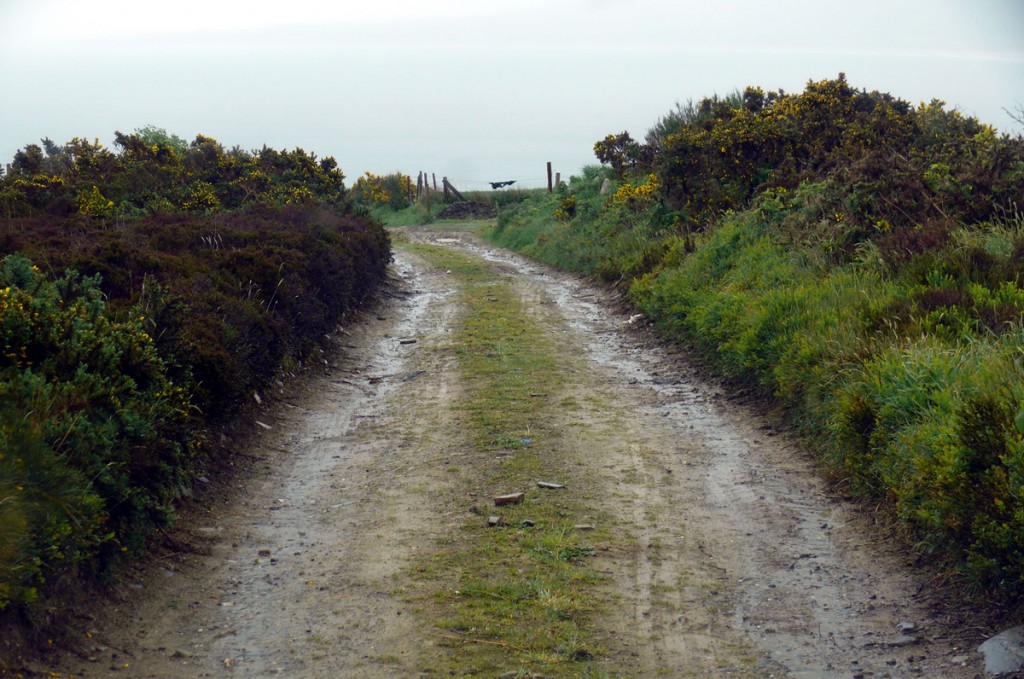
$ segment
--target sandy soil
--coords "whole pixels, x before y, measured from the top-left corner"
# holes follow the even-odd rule
[[[949,614],[898,542],[883,537],[864,510],[834,497],[821,480],[809,452],[756,408],[701,377],[679,350],[659,344],[640,320],[621,313],[607,292],[509,253],[489,248],[465,233],[407,228],[408,238],[463,250],[492,263],[583,366],[567,389],[581,406],[563,418],[571,455],[600,488],[608,518],[623,538],[599,551],[594,568],[608,576],[602,597],[608,604],[599,624],[608,652],[599,667],[617,676],[772,677],[981,677],[976,631],[963,628],[963,612]],[[80,612],[81,633],[28,667],[60,676],[217,677],[225,676],[376,677],[425,675],[444,645],[403,593],[405,567],[461,521],[440,501],[447,482],[442,468],[460,455],[438,432],[456,426],[447,408],[460,388],[452,354],[429,350],[448,334],[459,314],[444,273],[399,250],[394,267],[395,284],[377,310],[339,336],[341,347],[320,373],[282,388],[238,447],[239,459],[253,468],[216,492],[171,535],[171,549],[119,581],[110,600]]]

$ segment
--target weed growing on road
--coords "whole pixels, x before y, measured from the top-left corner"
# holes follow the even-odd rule
[[[449,274],[458,288],[457,301],[465,311],[451,341],[458,360],[464,395],[458,406],[470,463],[457,491],[457,501],[472,497],[478,505],[443,548],[414,566],[416,575],[429,591],[426,613],[436,618],[448,671],[493,676],[513,669],[548,676],[597,676],[593,662],[603,651],[588,625],[598,606],[596,592],[601,579],[588,564],[595,543],[609,538],[607,529],[586,532],[576,527],[594,516],[577,466],[564,449],[559,418],[560,384],[569,366],[539,322],[529,314],[513,288],[486,262],[450,250],[420,245],[404,245]],[[542,490],[535,485],[538,480],[564,480],[572,470],[574,481],[566,490]],[[495,508],[490,498],[513,491],[525,493],[524,501]],[[489,528],[487,514],[500,517],[501,525]]]

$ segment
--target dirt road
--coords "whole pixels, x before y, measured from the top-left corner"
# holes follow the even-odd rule
[[[405,229],[408,241],[468,253],[497,282],[508,287],[565,364],[548,417],[559,433],[557,456],[567,485],[580,487],[601,509],[579,520],[599,524],[606,537],[584,553],[593,572],[592,605],[583,619],[600,647],[551,664],[548,673],[567,676],[820,677],[981,677],[980,662],[953,620],[943,617],[897,547],[877,537],[861,513],[829,496],[808,455],[793,438],[695,373],[678,351],[660,346],[642,324],[615,310],[605,291],[481,243],[468,233]],[[398,248],[394,269],[395,287],[376,311],[343,334],[338,356],[325,356],[324,373],[282,388],[271,410],[260,416],[241,456],[255,468],[179,529],[172,542],[180,547],[119,584],[116,600],[85,615],[81,634],[47,660],[56,676],[219,677],[389,677],[449,675],[530,676],[531,657],[504,643],[481,641],[493,655],[479,662],[441,626],[443,602],[419,577],[451,543],[466,539],[464,526],[487,519],[472,489],[476,467],[458,404],[470,397],[452,337],[464,314],[452,274],[409,248]]]

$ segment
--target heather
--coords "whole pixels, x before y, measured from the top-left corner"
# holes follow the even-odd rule
[[[333,158],[318,159],[306,151],[228,150],[204,135],[189,144],[161,130],[146,128],[129,135],[118,133],[114,151],[78,138],[61,146],[47,140],[20,151],[0,179],[0,585],[0,607],[30,605],[59,583],[103,573],[124,555],[140,554],[153,531],[169,524],[194,481],[230,453],[216,442],[213,432],[232,423],[255,396],[288,373],[320,360],[319,345],[364,304],[384,277],[391,249],[384,228],[347,204],[343,176]]]

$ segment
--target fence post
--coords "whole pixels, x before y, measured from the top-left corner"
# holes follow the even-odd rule
[[[552,181],[552,164],[549,160],[547,163],[547,183],[548,191],[550,194],[553,190]]]
[[[449,192],[459,201],[468,202],[466,198],[448,181],[446,176],[443,181],[445,192],[446,198]]]

